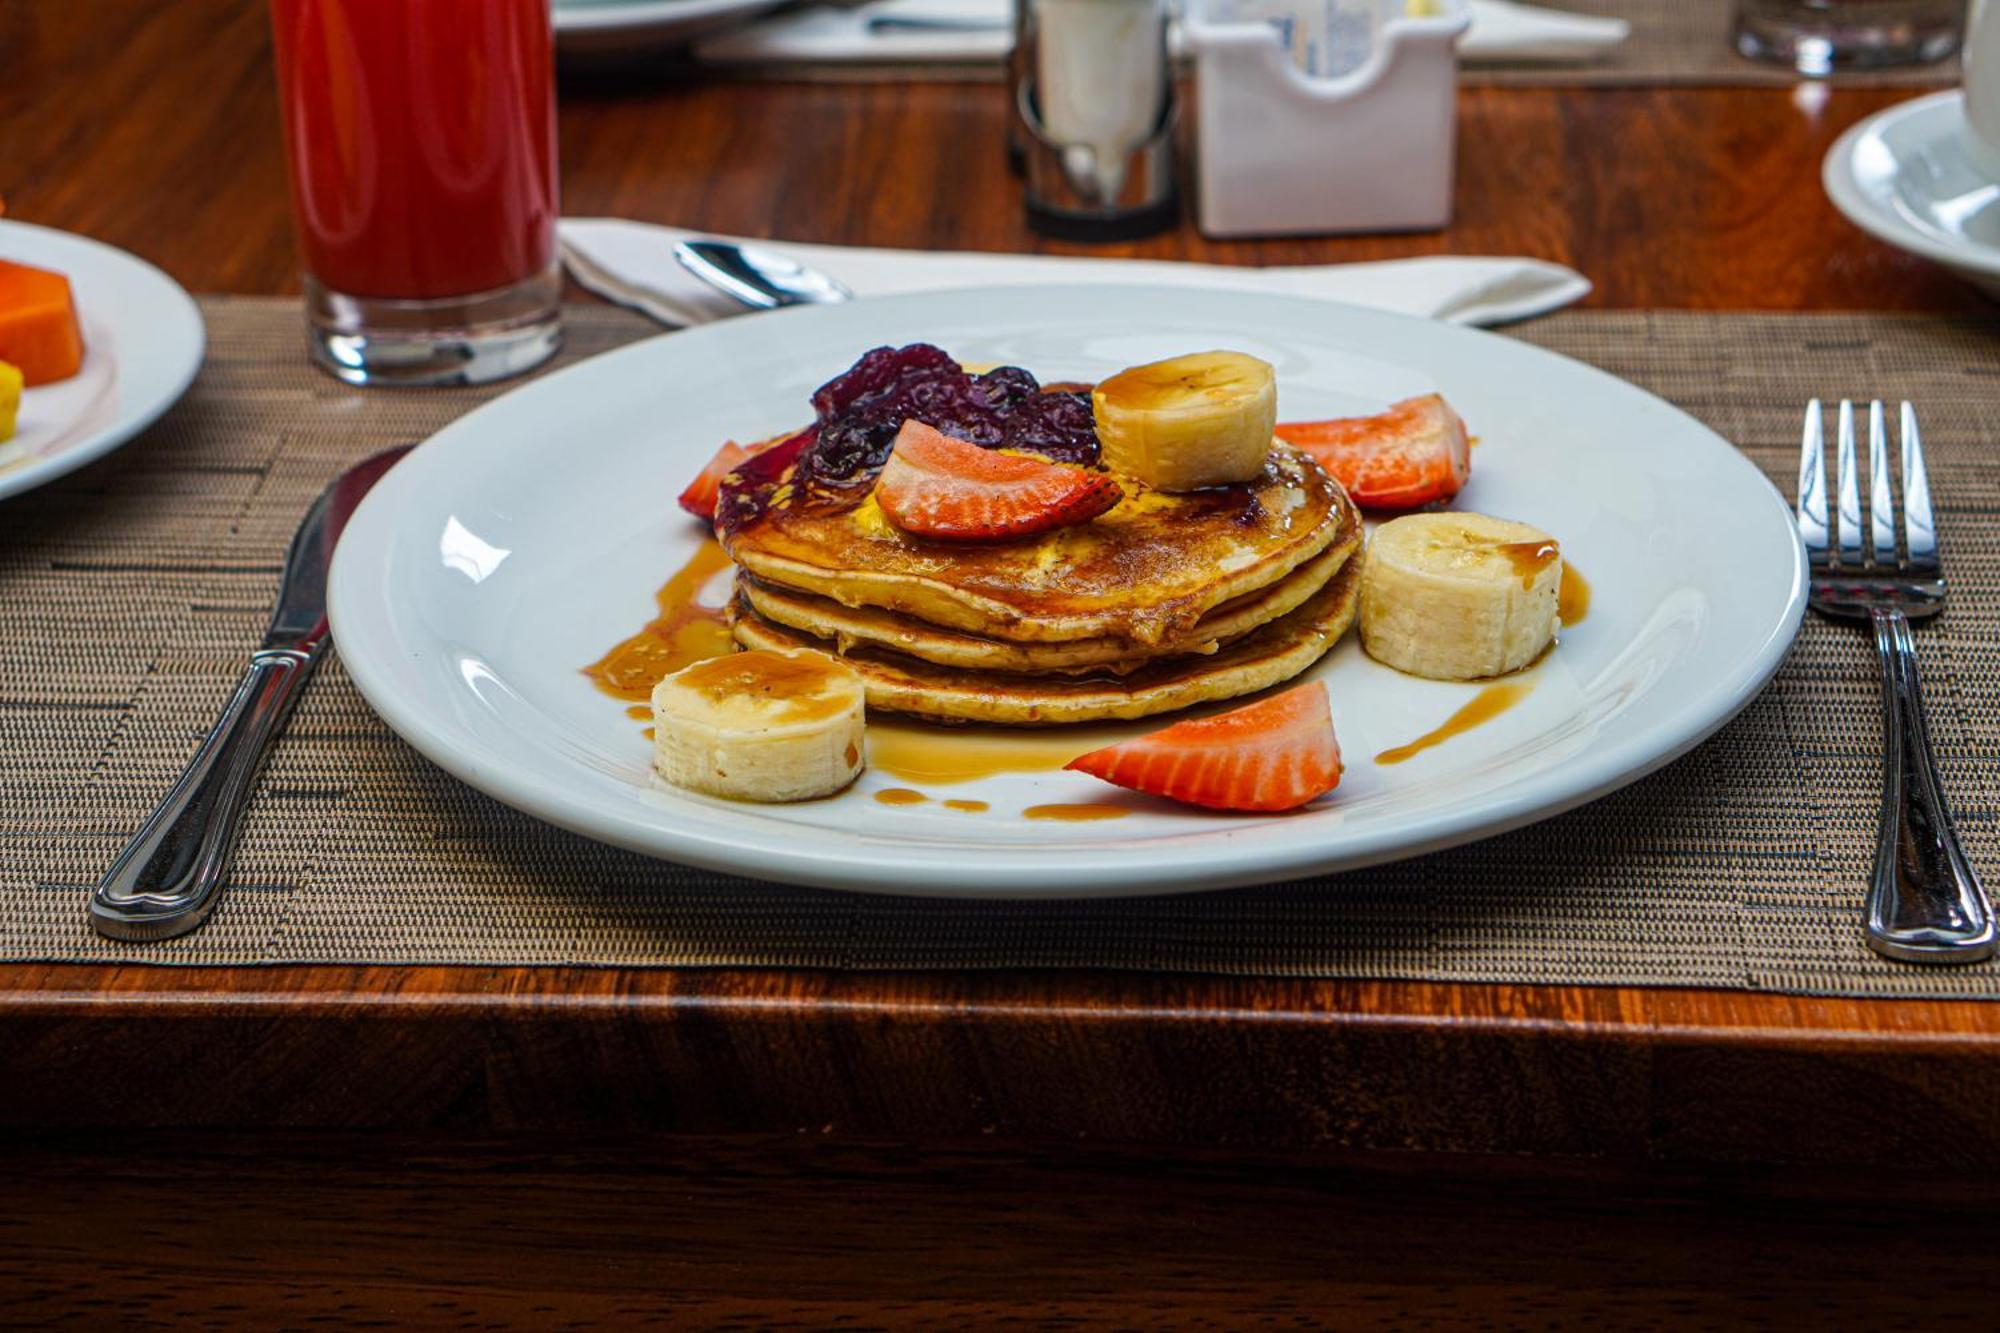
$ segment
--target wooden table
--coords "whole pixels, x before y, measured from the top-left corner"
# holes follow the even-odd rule
[[[0,1281],[55,1313],[86,1292],[131,1318],[187,1309],[255,1316],[595,1319],[668,1312],[744,1322],[1093,1317],[1134,1324],[1270,1315],[1370,1323],[1528,1316],[1540,1322],[1897,1314],[1894,1284],[1950,1276],[1932,1236],[1987,1187],[1887,1168],[1934,1158],[1939,1125],[1954,1135],[1954,1173],[2000,1164],[2000,1006],[1828,1000],[1726,992],[1067,974],[856,974],[321,967],[239,970],[0,965]],[[1218,244],[1183,229],[1106,252],[1266,265],[1454,252],[1542,255],[1588,273],[1595,307],[1980,310],[1968,288],[1846,226],[1818,188],[1819,159],[1841,129],[1905,91],[1469,90],[1462,96],[1457,224],[1436,235]],[[129,247],[197,291],[282,293],[296,288],[262,6],[252,0],[91,0],[0,7],[0,185],[11,214]],[[997,86],[708,83],[675,77],[565,83],[561,115],[564,209],[812,241],[1076,253],[1028,234],[1000,152],[1003,106]],[[138,1287],[104,1292],[106,1244],[186,1235],[193,1227],[218,1245],[140,1248]],[[1873,1239],[1842,1220],[1857,1182],[1896,1227]],[[1977,1308],[1970,1283],[1924,1303],[1924,1315]],[[520,1226],[536,1246],[511,1251],[491,1234]]]

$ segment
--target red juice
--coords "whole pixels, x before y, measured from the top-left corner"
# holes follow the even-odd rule
[[[554,258],[557,199],[550,0],[271,0],[280,103],[299,244],[306,269],[325,287],[349,296],[402,299],[458,297],[507,287],[547,270]]]

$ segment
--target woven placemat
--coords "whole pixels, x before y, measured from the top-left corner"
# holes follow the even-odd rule
[[[1734,0],[1533,0],[1544,7],[1626,19],[1633,27],[1626,41],[1600,59],[1579,63],[1482,63],[1461,65],[1460,81],[1468,86],[1614,87],[1619,86],[1785,86],[1805,81],[1793,70],[1740,56],[1733,47]],[[820,64],[776,62],[757,66],[725,66],[730,75],[766,79],[820,82],[885,82],[908,81],[998,82],[1004,74],[998,61],[948,64]],[[1837,86],[1942,86],[1957,83],[1961,74],[1956,57],[1930,65],[1844,72],[1827,81]]]
[[[958,904],[850,896],[753,883],[643,859],[535,823],[449,779],[387,731],[331,659],[306,695],[247,819],[234,886],[206,931],[155,947],[105,943],[85,928],[84,893],[166,786],[217,712],[265,619],[286,542],[309,499],[348,461],[434,429],[486,395],[482,391],[351,392],[306,367],[293,301],[209,300],[210,359],[189,396],[156,427],[109,459],[0,506],[0,958],[178,963],[374,962],[875,968],[1094,967],[1278,975],[1723,986],[1868,995],[2000,996],[2000,967],[1931,971],[1880,962],[1858,940],[1860,881],[1872,849],[1879,744],[1875,662],[1859,635],[1810,619],[1791,661],[1759,701],[1690,758],[1584,810],[1467,849],[1328,880],[1208,895],[1071,904]],[[1789,490],[1800,406],[1810,394],[1909,397],[1920,403],[1956,591],[1952,613],[1920,633],[1937,741],[1971,856],[2000,874],[2000,424],[2000,321],[1868,316],[1568,313],[1517,328],[1516,335],[1596,364],[1666,395],[1742,446]],[[636,317],[604,307],[572,310],[567,360],[649,332]]]

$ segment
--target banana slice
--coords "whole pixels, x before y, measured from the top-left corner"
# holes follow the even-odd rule
[[[1471,513],[1422,513],[1394,519],[1378,527],[1365,555],[1358,618],[1362,646],[1372,658],[1408,673],[1433,679],[1466,680],[1511,673],[1538,658],[1556,632],[1562,560],[1557,542],[1547,534],[1528,525]]]
[[[745,801],[786,802],[829,796],[857,778],[864,764],[864,700],[861,676],[829,655],[811,650],[780,652],[758,650],[731,654],[692,665],[663,679],[653,692],[656,770],[670,783],[714,795]]]
[[[15,433],[17,417],[22,395],[24,380],[22,373],[16,366],[0,360],[0,442],[8,441]]]
[[[1277,412],[1275,374],[1269,363],[1239,352],[1213,351],[1181,356],[1128,369],[1098,384],[1093,391],[1094,414],[1105,466],[1164,491],[1184,491],[1254,479],[1260,472],[1273,443]]]

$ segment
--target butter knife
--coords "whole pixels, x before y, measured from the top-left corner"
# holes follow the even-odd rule
[[[328,571],[340,532],[363,496],[411,447],[404,446],[373,455],[343,472],[314,502],[291,543],[277,605],[260,648],[255,652],[226,708],[170,791],[91,893],[90,922],[100,936],[145,942],[176,937],[202,926],[216,906],[240,821],[266,756],[327,643],[326,590]]]

